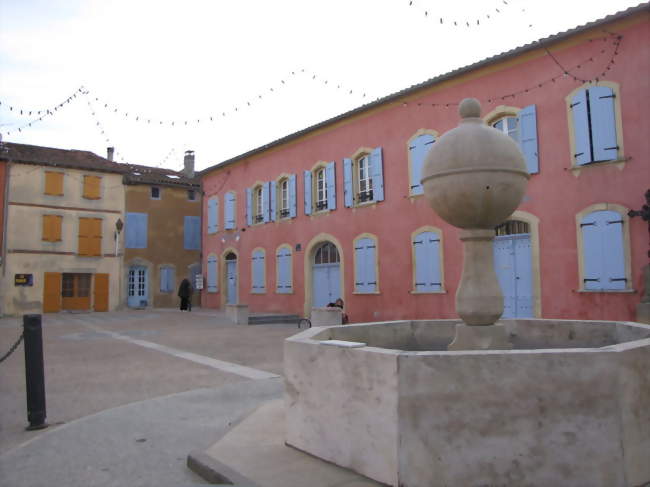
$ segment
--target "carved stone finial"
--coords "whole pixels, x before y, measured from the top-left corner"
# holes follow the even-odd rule
[[[461,118],[479,118],[481,115],[481,107],[480,103],[477,99],[473,98],[465,98],[460,102],[459,107],[459,114]]]

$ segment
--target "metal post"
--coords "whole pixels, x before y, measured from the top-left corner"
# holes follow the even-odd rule
[[[26,391],[29,426],[25,429],[30,430],[45,429],[48,425],[45,421],[46,415],[46,403],[44,379],[44,369],[42,335],[41,314],[23,315],[26,385]]]

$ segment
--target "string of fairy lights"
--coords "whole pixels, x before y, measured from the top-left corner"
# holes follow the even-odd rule
[[[408,7],[419,8],[425,17],[434,20],[438,25],[445,26],[449,26],[455,28],[462,28],[481,27],[481,20],[485,23],[500,14],[506,9],[513,6],[517,0],[500,0],[484,14],[478,16],[458,18],[453,18],[437,15],[436,11],[432,10],[430,5],[427,5],[424,1],[408,0]],[[526,12],[525,8],[521,8],[521,12]],[[528,27],[532,27],[531,23]]]
[[[29,128],[35,123],[54,115],[66,105],[82,96],[86,98],[89,112],[100,135],[109,146],[116,147],[98,116],[95,104],[109,114],[121,116],[128,120],[161,127],[184,127],[206,123],[213,123],[240,112],[273,93],[276,93],[292,79],[299,75],[304,75],[313,81],[327,85],[347,95],[356,95],[365,98],[366,92],[352,89],[338,82],[334,82],[311,71],[302,69],[293,71],[286,77],[281,79],[274,85],[250,98],[245,102],[209,116],[171,120],[162,120],[141,115],[121,108],[91,94],[90,90],[82,86],[64,100],[51,108],[38,110],[28,110],[0,102],[0,106],[6,107],[11,111],[24,116],[39,115],[39,117],[20,127],[6,132],[6,135]],[[596,83],[604,78],[614,65],[619,54],[623,36],[613,32],[603,31],[605,35],[599,38],[589,39],[590,44],[604,43],[597,52],[570,67],[565,67],[548,48],[544,47],[545,53],[559,69],[560,73],[530,86],[515,91],[479,98],[481,102],[505,101],[564,79],[569,79],[579,83]],[[594,63],[608,52],[607,41],[611,41],[611,52],[607,63],[590,78],[576,72]],[[402,102],[403,106],[446,108],[458,105],[458,101],[428,103],[420,102]],[[158,165],[162,166],[167,163],[171,157],[177,155],[176,149],[172,147]],[[126,157],[116,150],[113,157],[126,164]]]

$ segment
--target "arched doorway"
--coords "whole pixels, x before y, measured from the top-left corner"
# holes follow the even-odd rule
[[[496,227],[496,235],[494,243],[494,261],[495,269],[504,298],[504,307],[503,318],[529,318],[534,317],[534,306],[532,264],[531,235],[529,224],[523,221],[515,220],[510,220]]]
[[[340,280],[340,257],[336,246],[330,242],[324,242],[314,249],[312,267],[312,307],[323,307],[341,297]]]
[[[232,252],[225,255],[226,279],[226,304],[237,304],[238,300],[237,293],[237,256]]]

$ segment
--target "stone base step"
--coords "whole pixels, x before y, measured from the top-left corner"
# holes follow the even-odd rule
[[[297,315],[287,314],[270,314],[266,315],[253,315],[249,316],[248,323],[250,325],[270,324],[289,323],[293,324],[298,322],[301,318]]]

